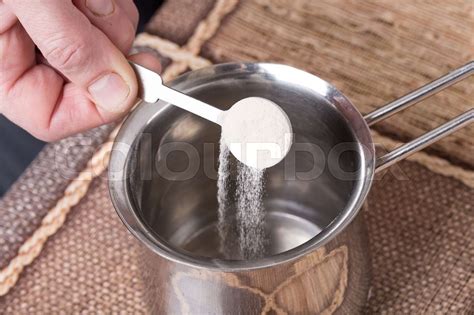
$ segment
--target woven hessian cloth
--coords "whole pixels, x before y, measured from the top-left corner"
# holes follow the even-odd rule
[[[412,314],[427,313],[467,314],[472,308],[474,242],[474,209],[469,205],[472,191],[457,181],[441,176],[435,175],[416,163],[404,162],[399,166],[408,176],[407,180],[395,180],[391,174],[376,182],[370,195],[368,211],[364,212],[368,224],[373,268],[372,294],[367,307],[368,313],[388,312],[392,314],[408,313]],[[139,245],[118,219],[109,199],[106,181],[100,178],[94,184],[84,201],[71,212],[65,225],[49,242],[38,259],[27,269],[18,283],[9,294],[0,300],[0,308],[7,314],[39,314],[69,312],[90,312],[101,310],[113,312],[140,313],[147,311],[142,299],[142,286],[138,278],[136,254]]]
[[[402,1],[292,1],[244,0],[220,25],[215,35],[204,44],[201,55],[215,62],[261,60],[290,64],[316,74],[333,83],[346,94],[362,112],[367,112],[435,78],[473,58],[472,23],[473,2],[467,1]],[[375,181],[368,199],[368,208],[363,211],[369,231],[373,276],[371,293],[365,311],[370,314],[474,314],[474,228],[473,189],[459,180],[433,172],[430,166],[404,161]],[[144,287],[139,280],[137,265],[138,243],[120,222],[110,202],[105,174],[94,180],[85,197],[72,209],[60,230],[49,239],[38,258],[24,270],[16,284],[7,295],[0,297],[0,314],[119,313],[135,314],[148,313],[143,298]],[[25,240],[39,225],[43,217],[61,196],[68,183],[85,165],[112,127],[106,126],[77,137],[73,137],[47,147],[0,203],[0,268],[7,266]],[[472,107],[473,91],[469,81],[461,83],[399,116],[377,125],[376,130],[389,138],[402,141],[417,135]],[[208,15],[216,2],[208,1],[173,0],[164,5],[146,30],[181,46],[188,41],[200,21]],[[441,142],[427,152],[465,170],[468,177],[474,164],[472,126]],[[49,165],[63,165],[67,159],[69,167],[48,169]]]

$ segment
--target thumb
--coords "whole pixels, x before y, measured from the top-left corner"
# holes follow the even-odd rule
[[[5,2],[16,15],[49,64],[75,84],[86,89],[101,113],[107,120],[112,115],[126,111],[135,102],[137,90],[137,84],[134,72],[123,55],[102,32],[92,25],[88,19],[69,1],[45,1],[13,0]]]

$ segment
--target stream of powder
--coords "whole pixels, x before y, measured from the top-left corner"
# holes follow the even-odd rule
[[[229,259],[236,259],[240,258],[249,259],[254,259],[264,256],[265,250],[264,210],[262,200],[264,190],[263,179],[264,171],[248,167],[238,161],[235,196],[233,193],[231,185],[232,177],[231,179],[232,171],[230,160],[230,151],[221,139],[220,147],[218,175],[218,225],[218,229],[220,240],[220,251],[224,258]]]
[[[229,158],[230,152],[226,144],[222,140],[220,143],[219,159],[217,191],[218,207],[218,230],[220,241],[220,252],[224,257],[228,259],[232,258],[232,245],[233,235],[232,222],[236,220],[232,217],[236,216],[231,211],[231,201],[229,195],[230,177],[231,171]]]
[[[264,221],[264,210],[262,201],[263,193],[263,177],[264,171],[251,168],[239,162],[238,168],[237,191],[237,212],[236,216],[237,220],[237,225],[239,232],[239,243],[242,256],[246,259],[253,259],[263,257],[265,248],[264,244],[265,240]]]

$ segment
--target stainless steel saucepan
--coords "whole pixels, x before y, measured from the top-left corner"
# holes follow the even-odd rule
[[[153,104],[143,102],[131,113],[118,134],[109,166],[110,191],[113,203],[123,222],[145,247],[143,258],[143,277],[148,286],[148,302],[153,311],[174,313],[188,310],[194,313],[249,313],[283,309],[291,313],[320,311],[337,304],[338,309],[354,310],[360,308],[367,295],[369,267],[365,233],[361,216],[351,223],[366,199],[375,173],[472,122],[474,113],[472,109],[418,138],[382,156],[376,154],[369,127],[468,76],[474,71],[474,61],[364,116],[342,93],[329,83],[309,73],[284,65],[260,63],[238,63],[218,65],[184,74],[170,83],[171,87],[221,109],[227,109],[238,100],[250,96],[264,97],[280,105],[291,120],[295,137],[293,147],[284,161],[266,170],[265,204],[268,241],[264,257],[252,260],[224,260],[219,252],[219,243],[217,229],[216,169],[220,131],[218,127],[194,115],[161,101]],[[337,287],[343,294],[336,304],[330,299],[338,295]]]

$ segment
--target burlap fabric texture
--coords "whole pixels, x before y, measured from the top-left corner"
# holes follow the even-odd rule
[[[196,1],[171,0],[158,12],[147,30],[151,34],[159,34],[159,38],[139,37],[137,43],[155,48],[168,60],[164,76],[171,78],[181,72],[208,64],[233,60],[263,60],[291,64],[316,74],[333,83],[352,99],[362,112],[367,112],[473,58],[471,2],[462,1],[436,2],[428,1],[416,2],[277,1]],[[428,152],[400,165],[375,183],[370,195],[368,211],[364,212],[369,231],[373,273],[372,293],[366,308],[366,313],[415,314],[451,313],[469,314],[474,312],[474,213],[472,201],[472,126],[441,142]],[[138,281],[136,257],[138,245],[121,224],[110,203],[104,174],[100,172],[74,207],[58,231],[48,238],[38,257],[19,274],[19,280],[0,300],[0,310],[6,314],[81,313],[146,313],[142,284]],[[0,264],[3,272],[18,254],[18,250],[42,224],[42,220],[63,196],[64,190],[84,167],[114,126],[108,126],[48,146],[0,203]],[[467,81],[400,115],[376,126],[377,138],[383,145],[411,138],[472,106],[472,92]],[[69,161],[68,167],[50,169],[51,159],[57,159]]]

